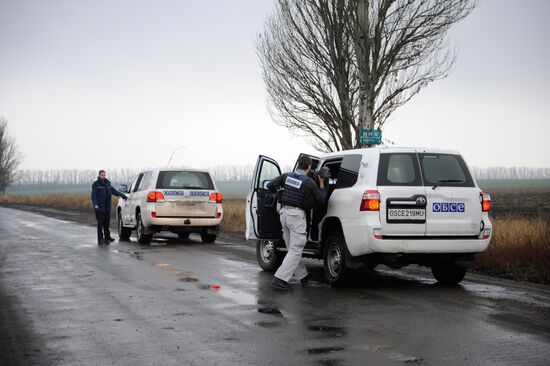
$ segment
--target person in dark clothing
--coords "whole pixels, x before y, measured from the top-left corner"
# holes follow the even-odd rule
[[[106,177],[106,170],[99,170],[98,179],[93,183],[92,187],[91,198],[94,208],[97,224],[97,229],[98,245],[107,244],[115,240],[110,235],[109,225],[110,223],[111,199],[111,195],[113,195],[127,199],[126,195],[120,192],[111,186],[111,182]]]
[[[302,258],[302,253],[307,240],[307,234],[306,211],[310,210],[315,204],[320,204],[324,202],[326,193],[324,189],[324,178],[319,176],[319,187],[308,174],[311,169],[312,161],[308,155],[301,155],[298,161],[298,168],[293,172],[286,173],[272,180],[267,186],[270,191],[274,193],[284,186],[283,194],[281,198],[282,208],[280,215],[284,241],[288,251],[281,265],[275,274],[271,284],[274,289],[287,290],[292,289],[288,282],[293,277],[299,280],[304,287],[308,280],[308,274]]]

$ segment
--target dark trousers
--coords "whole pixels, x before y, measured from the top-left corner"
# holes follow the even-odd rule
[[[97,209],[95,212],[97,223],[97,231],[98,241],[102,241],[102,240],[110,238],[110,232],[109,228],[110,222],[110,211],[106,212],[99,212]]]

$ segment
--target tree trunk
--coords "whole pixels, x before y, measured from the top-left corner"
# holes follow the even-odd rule
[[[357,65],[359,81],[359,123],[358,123],[360,130],[371,128],[374,122],[374,106],[368,99],[370,86],[368,84],[370,72],[368,58],[368,46],[370,43],[367,39],[369,35],[369,0],[358,0],[357,7],[357,20],[355,28],[356,33],[355,42],[355,48],[357,60]],[[367,145],[359,143],[362,148]],[[360,140],[360,132],[356,138]]]

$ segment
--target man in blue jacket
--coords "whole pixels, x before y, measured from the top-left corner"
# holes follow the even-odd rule
[[[110,235],[109,225],[110,223],[111,199],[111,195],[113,195],[127,199],[126,195],[120,192],[111,186],[111,182],[106,177],[106,170],[99,170],[98,179],[93,183],[92,188],[91,197],[95,212],[97,223],[97,227],[98,245],[107,244],[115,240]]]

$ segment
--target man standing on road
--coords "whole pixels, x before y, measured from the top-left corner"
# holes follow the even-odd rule
[[[282,207],[280,217],[283,233],[283,238],[288,249],[287,254],[272,281],[271,286],[276,289],[285,290],[290,290],[289,281],[293,276],[304,285],[308,282],[308,274],[302,258],[302,253],[307,240],[307,232],[306,211],[311,209],[315,203],[320,204],[324,202],[326,193],[324,189],[324,178],[319,176],[319,188],[314,180],[307,175],[311,171],[312,159],[306,155],[300,155],[296,171],[284,174],[274,179],[268,183],[268,189],[275,193],[279,188],[284,187],[283,195],[281,199]]]
[[[120,192],[111,186],[111,182],[106,177],[106,171],[100,169],[98,179],[93,183],[92,188],[91,197],[97,222],[97,227],[98,245],[107,244],[115,240],[110,235],[109,224],[110,226],[111,195],[113,195],[127,199],[126,195]]]

